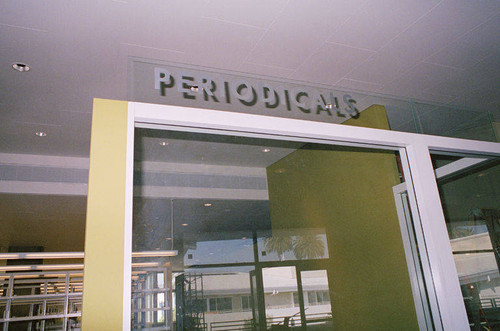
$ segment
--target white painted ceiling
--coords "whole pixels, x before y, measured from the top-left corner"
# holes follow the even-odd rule
[[[333,87],[455,105],[481,111],[490,111],[500,121],[500,0],[357,0],[313,1],[289,0],[187,0],[113,0],[74,1],[62,0],[1,0],[0,5],[0,153],[13,153],[89,157],[92,98],[127,99],[127,60],[132,57],[212,68],[327,85]],[[69,197],[3,194],[0,198],[0,220],[8,230],[2,233],[19,244],[40,243],[49,249],[64,250],[79,250],[83,249],[84,197]],[[50,248],[43,233],[51,233],[60,240],[60,230],[67,233],[61,247]],[[15,72],[11,66],[15,61],[30,64],[32,70],[26,73]],[[34,135],[38,131],[45,131],[48,136],[40,138]],[[61,218],[74,221],[61,228]]]
[[[319,1],[282,0],[270,1],[199,0],[185,1],[118,0],[80,1],[54,0],[39,1],[3,0],[0,5],[0,152],[79,156],[88,156],[89,151],[92,98],[127,99],[127,59],[131,56],[310,82],[344,88],[460,105],[476,110],[490,110],[500,120],[500,0],[353,0]],[[12,70],[11,64],[18,61],[28,63],[32,68],[31,72],[21,73]],[[33,133],[42,130],[48,132],[46,137],[38,138]]]

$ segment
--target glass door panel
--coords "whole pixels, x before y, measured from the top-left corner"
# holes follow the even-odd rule
[[[500,328],[500,275],[499,271],[500,253],[500,159],[441,155],[433,154],[432,158],[435,169],[440,195],[453,254],[471,330],[495,330]]]
[[[264,330],[271,328],[395,329],[417,330],[418,321],[392,187],[401,183],[403,175],[398,165],[398,151],[330,145],[308,142],[286,141],[267,138],[148,129],[136,129],[134,174],[132,302],[132,329],[158,328],[184,330],[216,330],[224,327],[236,330]]]
[[[431,310],[438,311],[437,302],[434,295],[429,295],[425,279],[432,279],[428,265],[428,260],[424,249],[418,244],[424,242],[421,226],[415,223],[407,188],[407,183],[405,182],[393,187],[395,201],[399,219],[408,268],[410,275],[415,305],[420,327],[420,329],[434,329]],[[422,255],[420,250],[423,250]]]

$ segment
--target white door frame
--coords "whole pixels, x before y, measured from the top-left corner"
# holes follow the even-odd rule
[[[496,157],[500,156],[500,143],[495,143],[400,132],[309,121],[186,107],[129,102],[129,130],[127,146],[127,187],[125,253],[123,320],[124,329],[130,329],[131,243],[132,234],[133,138],[133,127],[172,129],[179,131],[203,132],[219,134],[230,134],[242,136],[264,136],[268,138],[295,141],[307,141],[331,144],[362,146],[403,151],[407,162],[402,162],[407,177],[409,197],[414,196],[416,210],[411,212],[418,213],[425,242],[418,245],[425,245],[427,255],[429,272],[426,282],[431,282],[439,310],[432,312],[437,329],[452,330],[469,330],[469,325],[443,213],[435,175],[429,151],[436,151]]]

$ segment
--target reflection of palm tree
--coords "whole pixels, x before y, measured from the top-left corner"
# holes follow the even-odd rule
[[[278,256],[280,261],[284,261],[284,253],[293,249],[293,241],[291,236],[283,233],[278,234],[276,233],[271,237],[264,239],[265,250],[272,252],[276,252]]]
[[[321,257],[324,255],[325,245],[323,241],[320,236],[312,234],[303,235],[297,236],[293,243],[293,251],[297,259],[312,259]]]
[[[290,234],[284,233],[274,233],[272,237],[266,238],[264,240],[265,249],[270,252],[276,252],[280,261],[284,261],[284,253],[292,250],[297,259],[312,259],[321,257],[324,255],[325,245],[320,236],[312,234],[299,235],[294,238]]]

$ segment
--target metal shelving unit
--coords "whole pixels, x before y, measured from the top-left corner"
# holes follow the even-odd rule
[[[0,275],[0,323],[3,331],[9,330],[9,326],[25,325],[28,330],[49,330],[53,329],[76,330],[80,328],[81,309],[83,289],[82,270],[72,271],[32,272],[15,272]]]
[[[133,268],[132,287],[132,330],[172,330],[173,326],[172,311],[172,277],[170,264],[166,264],[163,268]]]

